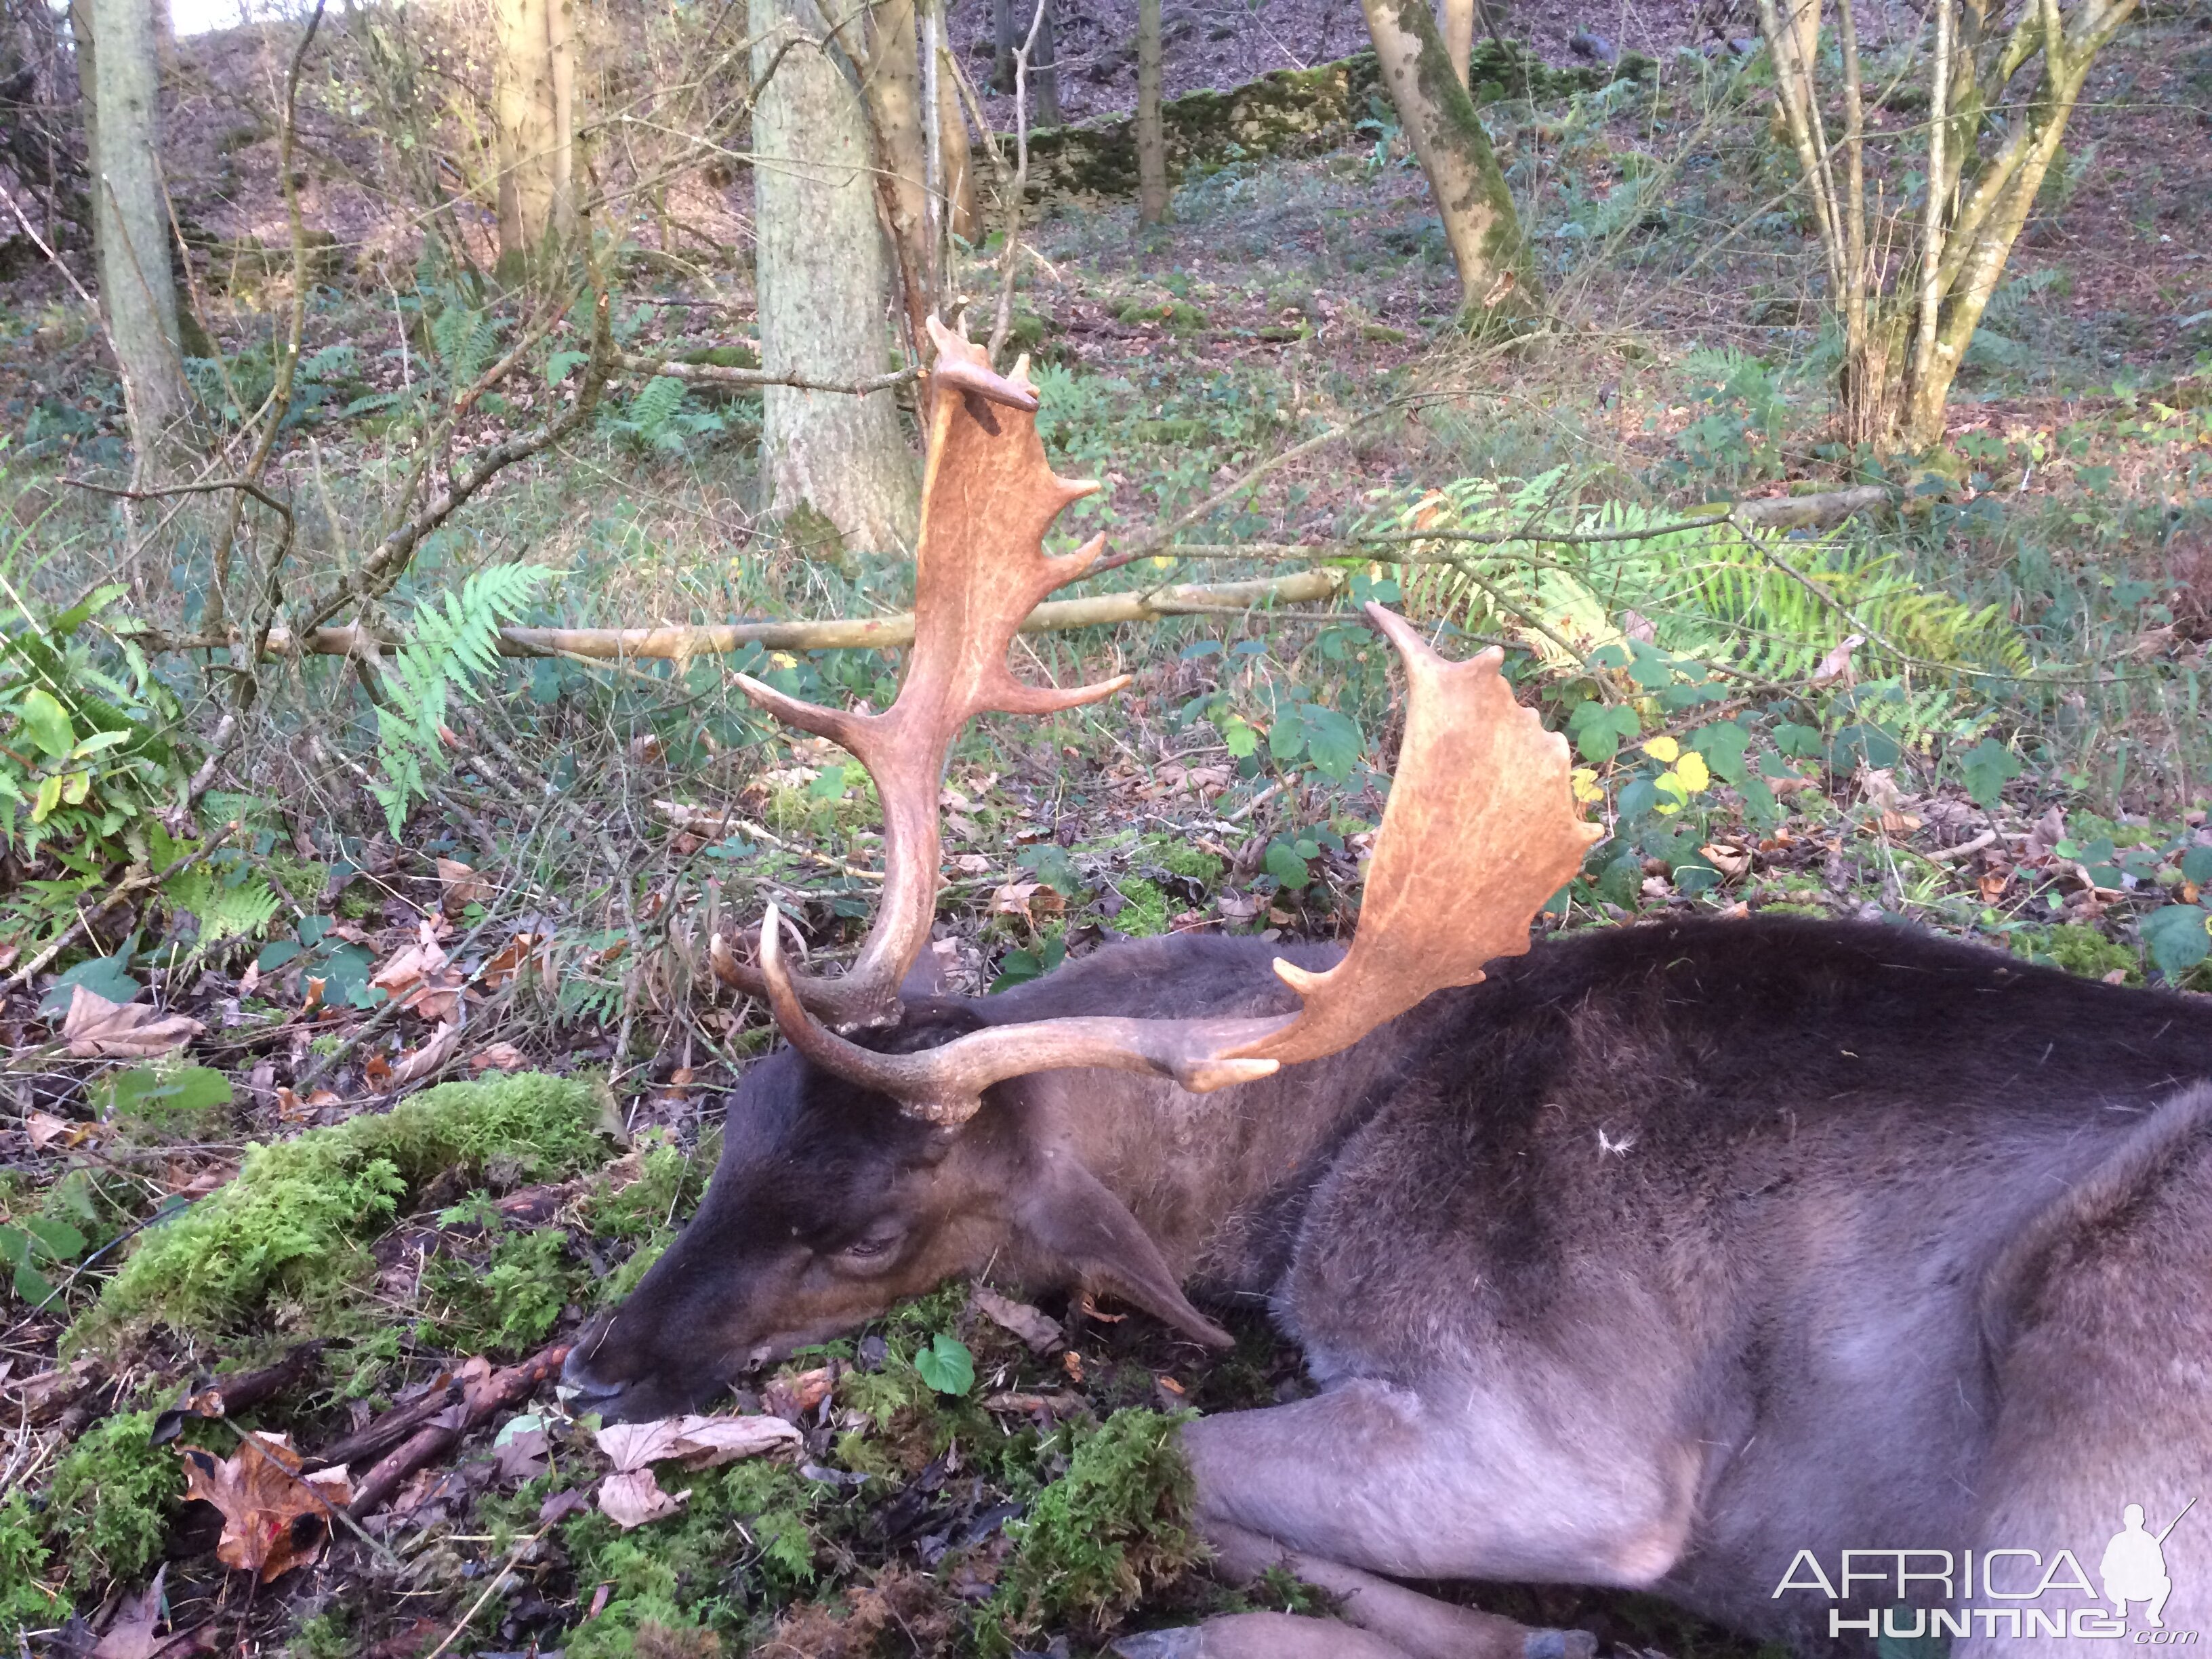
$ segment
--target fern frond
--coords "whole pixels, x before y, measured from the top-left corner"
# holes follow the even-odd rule
[[[376,709],[380,774],[373,790],[396,836],[410,804],[428,793],[428,781],[445,769],[442,730],[454,696],[475,702],[481,696],[481,684],[498,667],[498,629],[520,617],[535,592],[553,572],[538,565],[495,565],[472,574],[456,592],[427,599],[417,605],[406,639],[386,665],[386,702]]]

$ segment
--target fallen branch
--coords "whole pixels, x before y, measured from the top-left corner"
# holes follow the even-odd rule
[[[495,1413],[519,1404],[545,1382],[558,1375],[570,1349],[566,1342],[548,1348],[520,1364],[473,1379],[464,1375],[459,1382],[463,1398],[441,1412],[369,1469],[358,1487],[348,1511],[353,1519],[362,1519],[389,1501],[410,1476],[452,1451],[467,1434]]]
[[[864,396],[899,386],[918,379],[921,370],[912,367],[856,381],[832,381],[817,380],[789,371],[771,371],[664,360],[633,353],[618,353],[613,361],[621,369],[690,384],[757,389],[770,386],[785,386],[812,392]]]
[[[501,629],[499,635],[500,654],[523,659],[564,654],[596,660],[652,659],[684,661],[696,656],[732,653],[753,645],[777,650],[886,649],[905,647],[914,639],[914,619],[909,612],[880,617],[672,626],[647,629]],[[1212,614],[1334,598],[1345,589],[1348,579],[1342,570],[1327,569],[1212,586],[1182,585],[1047,602],[1036,607],[1021,626],[1024,633],[1048,632],[1194,614]],[[265,647],[266,655],[349,655],[357,649],[357,629],[349,625],[313,629],[301,644],[289,630],[271,629]],[[137,635],[146,648],[164,651],[228,648],[232,640]],[[380,652],[393,642],[377,640]]]

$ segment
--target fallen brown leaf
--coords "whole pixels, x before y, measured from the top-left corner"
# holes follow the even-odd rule
[[[505,1072],[519,1071],[528,1063],[526,1056],[511,1042],[499,1041],[486,1045],[468,1058],[469,1066],[479,1073],[495,1067]]]
[[[659,1461],[681,1460],[686,1468],[702,1468],[803,1443],[800,1431],[780,1417],[762,1415],[691,1415],[641,1423],[617,1425],[600,1430],[596,1437],[599,1448],[612,1460],[617,1475],[637,1471]]]
[[[629,1530],[676,1513],[690,1494],[690,1489],[672,1495],[661,1490],[650,1468],[609,1474],[600,1484],[597,1495],[598,1506],[622,1529]]]
[[[72,1057],[139,1059],[155,1057],[179,1048],[205,1029],[200,1022],[176,1014],[160,1016],[146,1005],[113,1003],[80,985],[73,987],[71,1001],[64,1019],[63,1033]]]
[[[167,1638],[154,1634],[160,1620],[167,1564],[163,1564],[144,1591],[124,1595],[106,1631],[92,1650],[91,1659],[152,1659],[167,1644]]]
[[[987,1317],[1022,1340],[1035,1354],[1042,1355],[1065,1345],[1060,1326],[1034,1306],[1000,1296],[979,1285],[973,1292],[974,1304]]]
[[[301,1475],[302,1460],[284,1435],[245,1431],[238,1452],[220,1462],[204,1449],[185,1446],[178,1448],[185,1463],[187,1497],[210,1502],[223,1515],[224,1525],[216,1553],[225,1565],[256,1573],[263,1583],[317,1559],[328,1534],[328,1507],[342,1507],[352,1500],[350,1480],[343,1467]]]
[[[435,1073],[450,1058],[459,1042],[459,1031],[453,1024],[441,1024],[434,1035],[417,1049],[401,1054],[391,1066],[387,1086],[393,1089],[404,1087]]]
[[[32,1148],[35,1151],[42,1150],[58,1142],[64,1146],[74,1146],[85,1138],[92,1126],[75,1122],[40,1110],[33,1109],[26,1115],[25,1126]]]
[[[774,1377],[763,1387],[763,1401],[770,1413],[779,1417],[792,1419],[815,1410],[831,1390],[834,1380],[829,1367],[818,1367],[805,1371]]]
[[[441,886],[441,908],[449,915],[456,915],[470,902],[488,903],[493,896],[492,884],[469,865],[459,860],[441,857],[434,860]]]

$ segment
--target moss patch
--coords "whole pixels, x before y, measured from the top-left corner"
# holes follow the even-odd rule
[[[313,1324],[330,1334],[348,1292],[368,1274],[368,1243],[395,1218],[404,1197],[449,1168],[493,1188],[564,1176],[596,1164],[603,1156],[595,1093],[587,1084],[536,1073],[492,1081],[447,1084],[408,1099],[386,1114],[367,1115],[277,1144],[251,1146],[238,1176],[175,1219],[150,1229],[69,1340],[106,1347],[157,1322],[185,1334],[212,1340],[243,1334],[261,1319],[293,1328]]]
[[[88,1428],[60,1460],[47,1493],[48,1532],[69,1583],[80,1589],[139,1578],[160,1554],[172,1515],[185,1491],[182,1465],[173,1447],[151,1444],[155,1413],[138,1412],[108,1417]]]

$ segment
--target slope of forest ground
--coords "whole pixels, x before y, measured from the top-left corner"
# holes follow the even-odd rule
[[[287,659],[193,823],[155,826],[229,696],[210,653],[139,655],[140,627],[196,628],[208,534],[181,517],[160,562],[133,552],[111,503],[63,482],[114,476],[119,398],[90,321],[44,264],[16,258],[0,307],[12,605],[118,709],[169,731],[99,772],[103,799],[143,800],[139,882],[14,857],[0,907],[10,1106],[0,1139],[0,1245],[13,1275],[0,1342],[0,1619],[38,1652],[638,1655],[1094,1652],[1115,1632],[1237,1607],[1320,1605],[1288,1581],[1232,1592],[1205,1575],[1166,1432],[1177,1414],[1291,1400],[1311,1387],[1295,1352],[1249,1316],[1222,1361],[1111,1305],[1026,1310],[955,1285],[760,1378],[718,1407],[787,1423],[763,1455],[659,1474],[676,1511],[625,1528],[614,1452],[541,1384],[567,1337],[634,1285],[704,1186],[729,1088],[770,1031],[705,970],[706,945],[776,902],[830,957],[857,939],[877,884],[872,789],[836,751],[765,725],[731,684],[739,670],[819,700],[888,702],[894,654],[762,648],[674,662],[425,654],[432,735],[379,714],[346,660]],[[2109,52],[1927,465],[1888,474],[1834,440],[1833,343],[1761,76],[1687,15],[1613,32],[1664,54],[1657,80],[1485,111],[1536,239],[1557,330],[1479,347],[1450,328],[1456,286],[1420,174],[1381,110],[1331,152],[1193,169],[1164,231],[1139,234],[1125,204],[1061,204],[1046,217],[1016,320],[1039,370],[1054,465],[1106,483],[1063,527],[1133,546],[1276,452],[1347,428],[1181,532],[1199,550],[1121,564],[1084,592],[1330,573],[1321,598],[1022,641],[1016,668],[1033,681],[1136,676],[1113,705],[971,731],[947,776],[944,960],[959,988],[981,993],[1116,937],[1207,928],[1324,938],[1348,931],[1396,733],[1389,673],[1352,600],[1391,599],[1467,650],[1498,639],[1522,694],[1576,743],[1579,791],[1612,831],[1541,926],[1576,929],[1682,912],[1882,917],[2100,977],[2210,993],[2212,737],[2200,702],[2212,647],[2212,11],[2159,8]],[[805,556],[754,511],[757,399],[633,377],[579,440],[520,465],[428,541],[378,619],[418,639],[458,605],[460,630],[886,613],[910,593],[896,561]],[[337,71],[314,94],[306,198],[333,252],[309,307],[305,382],[280,466],[309,560],[354,560],[410,467],[404,401],[520,327],[409,228],[379,143],[349,128]],[[289,40],[276,29],[188,44],[177,193],[216,240],[198,269],[223,364],[201,378],[216,409],[262,395],[279,281],[239,251],[280,224],[265,93]],[[700,174],[630,232],[617,312],[625,349],[664,357],[743,347],[744,181]],[[1676,1656],[1749,1650],[1644,1598],[1455,1586],[1478,1604]],[[1704,507],[1873,482],[1886,502],[1810,532],[1698,523],[1634,541],[1531,542],[1707,520]],[[346,1468],[357,1522],[255,1485],[246,1430]],[[453,439],[476,448],[553,399],[571,334]],[[1455,528],[1499,538],[1472,561],[1398,563],[1449,544],[1342,539]],[[88,931],[23,984],[13,981],[80,913]]]

